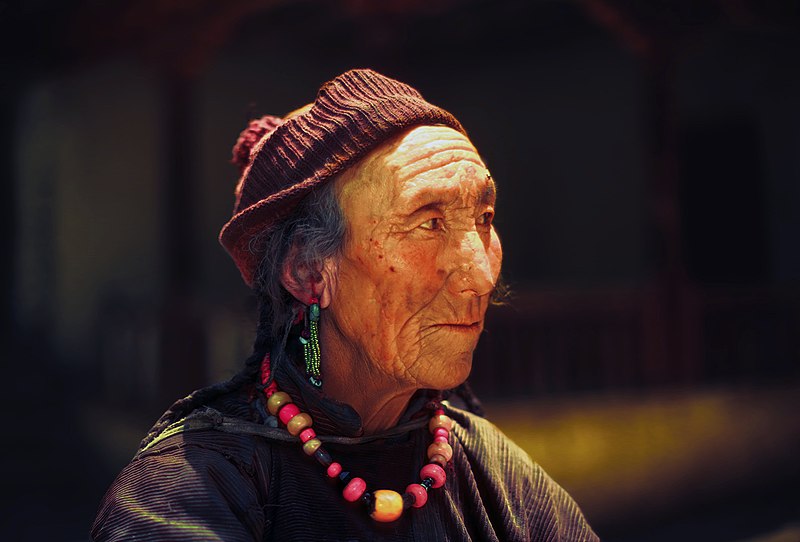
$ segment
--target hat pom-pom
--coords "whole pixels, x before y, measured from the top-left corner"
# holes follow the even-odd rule
[[[241,132],[233,149],[231,162],[239,169],[240,173],[244,172],[251,160],[251,153],[259,141],[270,134],[285,121],[281,118],[269,115],[265,115],[258,119],[251,120],[247,127]]]

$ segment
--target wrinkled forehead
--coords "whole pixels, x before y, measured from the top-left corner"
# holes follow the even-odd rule
[[[340,196],[344,196],[355,191],[390,192],[394,195],[411,190],[421,181],[434,178],[445,182],[450,181],[457,182],[467,179],[484,181],[493,184],[488,177],[488,171],[476,149],[465,135],[448,127],[440,126],[418,126],[404,133],[378,147],[344,174],[340,180]]]
[[[423,174],[434,171],[452,164],[459,164],[465,167],[475,166],[486,169],[476,149],[465,135],[450,128],[441,126],[422,126],[411,130],[403,135],[396,143],[394,149],[386,156],[384,163],[387,170],[397,175],[398,181],[403,182]]]

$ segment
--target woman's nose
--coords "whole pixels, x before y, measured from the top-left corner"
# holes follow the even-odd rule
[[[454,256],[453,269],[449,278],[449,288],[452,293],[474,297],[479,297],[490,294],[495,286],[487,247],[478,231],[469,231],[464,234],[458,242]]]

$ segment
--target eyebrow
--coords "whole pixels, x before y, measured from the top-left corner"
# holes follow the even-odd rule
[[[486,205],[495,203],[496,197],[497,192],[495,183],[489,175],[487,179],[488,180],[487,184],[482,193],[479,202],[482,204]]]
[[[412,201],[418,202],[421,200],[421,204],[416,203],[411,211],[405,214],[411,217],[430,210],[440,208],[446,205],[448,199],[445,192],[450,192],[450,189],[444,192],[434,190],[426,189],[412,196]],[[496,185],[490,177],[487,184],[481,193],[478,203],[480,205],[494,205],[496,198]]]

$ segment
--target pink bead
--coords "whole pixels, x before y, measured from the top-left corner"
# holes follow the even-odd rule
[[[342,492],[344,499],[350,502],[354,502],[361,498],[366,489],[366,483],[363,479],[356,477],[357,478],[352,478]]]
[[[416,508],[420,508],[426,504],[428,498],[428,494],[424,487],[419,484],[413,484],[407,485],[406,492],[414,496],[415,500],[412,506]]]
[[[446,476],[445,471],[438,464],[431,464],[429,463],[422,467],[420,472],[420,476],[423,480],[430,477],[433,481],[433,488],[438,488],[445,484]]]
[[[304,443],[311,439],[315,438],[317,436],[316,435],[315,431],[311,428],[306,428],[308,429],[303,430],[299,435],[300,440]]]
[[[444,436],[438,436],[434,438],[434,442],[447,443],[448,443],[449,440],[448,437]]]
[[[442,437],[449,438],[449,432],[446,428],[442,427],[438,427],[433,433],[434,437]]]
[[[437,409],[434,413],[434,415],[444,415],[445,413],[443,409]]]
[[[288,403],[280,409],[278,415],[281,422],[285,425],[296,415],[300,413],[299,408],[293,403]]]
[[[342,466],[337,462],[333,462],[328,466],[327,471],[327,475],[331,478],[335,478],[340,474],[342,470]]]

